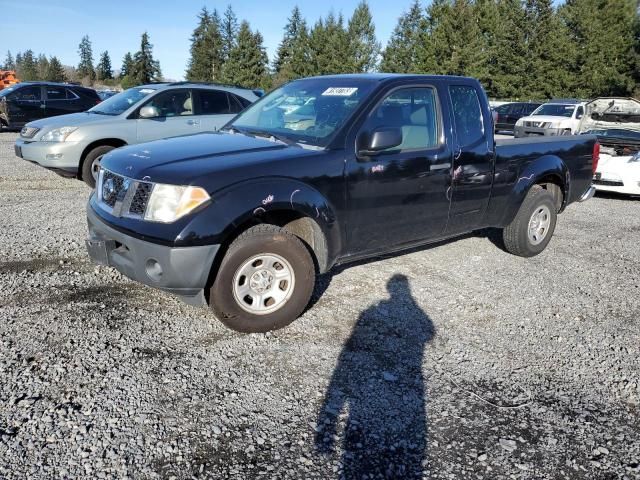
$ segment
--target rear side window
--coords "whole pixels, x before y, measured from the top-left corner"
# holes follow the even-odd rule
[[[500,114],[505,114],[509,113],[511,108],[511,104],[504,104],[506,105],[502,105],[495,108],[495,111]]]
[[[47,98],[49,100],[66,100],[67,96],[66,89],[62,87],[54,87],[48,86],[47,88],[46,86]]]
[[[453,85],[449,87],[453,110],[454,123],[459,146],[462,147],[473,145],[484,139],[484,129],[483,118],[479,99],[475,88],[468,86]]]
[[[67,100],[72,100],[80,98],[73,90],[67,89],[66,90],[66,96]]]
[[[529,104],[525,106],[524,113],[529,114],[539,107],[539,104]]]
[[[40,86],[30,86],[21,88],[14,93],[15,97],[14,98],[15,100],[24,101],[37,101],[41,100],[41,90]]]
[[[401,129],[402,133],[402,145],[389,149],[390,151],[423,150],[436,147],[438,143],[438,131],[436,94],[434,89],[429,87],[420,87],[397,90],[388,95],[376,108],[370,115],[364,128],[365,132],[372,133],[376,128],[393,127]]]
[[[228,97],[230,105],[230,113],[238,113],[242,111],[245,107],[241,102],[239,97],[233,94],[229,93],[228,92]],[[250,102],[247,103],[250,104]]]
[[[240,96],[238,96],[231,94],[231,96],[237,100],[239,102],[243,109],[249,106],[252,102]]]
[[[159,117],[164,117],[187,116],[193,114],[191,92],[190,90],[182,89],[172,89],[174,90],[163,91],[152,98],[146,105],[156,107],[159,112]]]
[[[199,104],[199,114],[206,115],[224,114],[235,113],[231,111],[228,98],[226,92],[215,90],[198,90]]]

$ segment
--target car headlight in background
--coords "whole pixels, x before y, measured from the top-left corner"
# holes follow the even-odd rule
[[[77,130],[78,127],[63,127],[54,129],[47,133],[42,136],[41,141],[48,142],[64,142],[70,134]]]
[[[144,217],[145,220],[165,223],[170,223],[186,215],[199,206],[210,200],[210,197],[206,191],[200,187],[190,186],[180,186],[164,184],[156,184],[154,185]]]

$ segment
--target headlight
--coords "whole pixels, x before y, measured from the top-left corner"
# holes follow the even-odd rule
[[[203,189],[199,187],[189,186],[179,186],[163,184],[155,184],[145,213],[144,220],[166,223],[170,223],[186,215],[210,199],[208,193]]]
[[[64,142],[70,134],[77,130],[78,127],[63,127],[52,130],[41,137],[41,141],[50,142]]]
[[[640,162],[640,151],[637,151],[628,161],[628,163],[631,163]]]
[[[524,121],[522,119],[518,119],[514,125],[519,127],[523,125]]]

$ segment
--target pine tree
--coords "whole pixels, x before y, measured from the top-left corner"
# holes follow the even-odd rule
[[[127,52],[124,56],[120,73],[120,77],[125,77],[130,75],[133,69],[133,65],[134,61],[131,53]]]
[[[62,65],[57,56],[51,57],[45,79],[49,81],[58,82],[63,82],[67,81],[63,65]]]
[[[191,81],[212,81],[217,79],[221,75],[222,57],[222,37],[220,31],[220,17],[215,9],[212,15],[205,7],[201,12],[198,16],[199,22],[191,37],[191,55],[186,74],[186,78]]]
[[[421,38],[421,30],[424,26],[424,16],[419,0],[414,1],[409,11],[401,15],[385,49],[382,53],[382,60],[380,66],[380,70],[384,72],[401,73],[408,73],[415,72],[416,66],[418,62],[417,55]]]
[[[362,0],[355,10],[348,24],[349,50],[349,54],[351,66],[351,70],[356,73],[362,73],[374,70],[377,64],[380,51],[380,45],[376,39],[374,26],[370,10],[366,0]]]
[[[104,51],[101,55],[98,63],[96,67],[96,74],[98,80],[106,80],[113,79],[113,74],[111,62],[110,57],[108,51]]]
[[[634,29],[637,18],[637,4],[635,0],[569,0],[560,10],[561,17],[566,23],[577,50],[574,75],[577,81],[574,89],[577,95],[584,97],[603,96],[623,96],[631,94],[635,86],[634,77],[635,57],[634,50],[637,40],[634,36]]]
[[[7,51],[7,55],[4,64],[3,69],[8,70],[14,70],[16,69],[16,65],[13,57],[10,51]]]
[[[283,39],[280,44],[274,61],[275,83],[278,85],[295,78],[305,76],[309,70],[308,65],[308,32],[306,22],[302,17],[301,13],[297,5],[293,10],[284,29],[285,31]]]
[[[16,60],[17,74],[18,78],[22,81],[30,81],[37,80],[38,73],[33,51],[32,50],[28,50],[23,53],[16,56]]]
[[[225,63],[228,60],[231,52],[236,45],[239,33],[238,26],[238,20],[230,4],[228,6],[223,16],[221,32],[222,42],[222,58]]]
[[[80,61],[77,68],[78,75],[84,80],[90,83],[95,79],[95,71],[93,65],[93,55],[91,42],[87,34],[85,35],[80,42],[78,52],[80,57]]]
[[[39,54],[36,60],[36,64],[37,78],[39,80],[46,80],[47,73],[49,68],[49,62],[44,54]]]
[[[321,19],[316,23],[311,31],[309,38],[309,62],[311,70],[310,74],[315,75],[321,75],[343,73],[348,73],[351,69],[351,62],[349,58],[349,40],[347,32],[344,27],[344,21],[342,15],[336,16],[331,12],[324,21]]]
[[[240,26],[237,38],[237,43],[230,52],[228,60],[224,65],[222,75],[223,81],[248,88],[255,88],[268,86],[268,58],[263,44],[263,40],[262,36],[259,32],[253,33],[247,21],[243,21]]]
[[[141,44],[140,49],[134,56],[132,72],[128,75],[134,80],[136,84],[144,84],[160,80],[161,78],[161,72],[159,62],[154,60],[152,52],[153,45],[150,42],[148,32],[143,32],[141,39]]]

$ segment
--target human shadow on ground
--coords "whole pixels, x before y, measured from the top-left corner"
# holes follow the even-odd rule
[[[426,387],[422,369],[425,346],[435,338],[434,324],[412,297],[407,276],[397,274],[386,284],[390,297],[361,313],[354,328],[339,357],[318,415],[315,438],[316,449],[325,455],[333,451],[342,451],[342,467],[338,474],[341,478],[350,479],[372,478],[401,479],[422,478],[427,456],[427,436]]]

